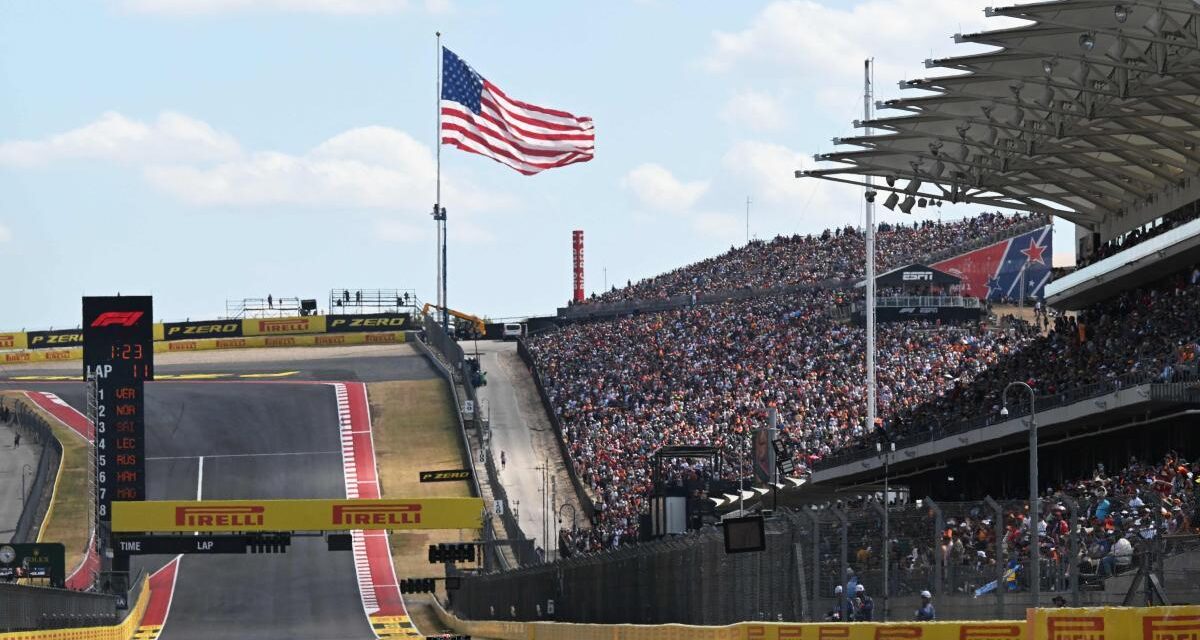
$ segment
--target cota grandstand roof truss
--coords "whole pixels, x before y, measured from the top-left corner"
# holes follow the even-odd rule
[[[1183,188],[1200,172],[1200,7],[1192,0],[1130,1],[1056,0],[985,10],[987,16],[1003,16],[1026,21],[1021,26],[954,36],[957,43],[974,43],[996,47],[988,52],[925,61],[926,67],[951,70],[951,74],[900,82],[900,88],[929,92],[923,95],[876,102],[876,107],[903,114],[853,123],[880,133],[834,139],[834,143],[858,148],[816,155],[816,160],[839,163],[795,174],[861,185],[867,175],[885,179],[874,188],[905,198],[961,202],[1053,213],[1085,226],[1145,205],[1171,190]]]

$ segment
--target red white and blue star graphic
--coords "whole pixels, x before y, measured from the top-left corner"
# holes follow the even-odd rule
[[[1022,279],[1026,296],[1040,298],[1045,284],[1049,281],[1052,258],[1052,226],[1046,226],[930,266],[962,277],[967,295],[994,300],[1015,299],[1022,294]]]

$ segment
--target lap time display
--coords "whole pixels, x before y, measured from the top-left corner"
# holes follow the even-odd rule
[[[84,376],[95,381],[94,435],[98,519],[110,522],[112,501],[138,501],[146,499],[145,459],[144,381],[153,380],[154,363],[152,298],[148,296],[83,297]]]

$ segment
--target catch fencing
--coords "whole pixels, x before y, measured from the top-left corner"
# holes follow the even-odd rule
[[[1024,565],[1027,553],[1005,542],[1005,526],[1025,511],[1023,502],[1001,503],[989,499],[981,502],[938,503],[928,500],[888,510],[891,545],[886,599],[883,576],[883,506],[872,500],[853,507],[779,512],[766,520],[766,550],[757,553],[725,554],[722,531],[714,526],[691,534],[584,555],[508,572],[465,577],[452,605],[461,618],[480,620],[556,620],[583,623],[720,625],[749,620],[819,621],[838,608],[834,587],[863,584],[875,602],[875,620],[883,619],[885,607],[891,620],[911,620],[922,590],[933,592],[940,619],[1023,619],[1031,602]],[[1200,602],[1200,546],[1195,536],[1159,536],[1152,540],[1134,540],[1135,566],[1107,579],[1100,578],[1097,563],[1086,557],[1081,529],[1055,539],[1056,550],[1041,555],[1041,603],[1047,606],[1054,595],[1062,595],[1071,606],[1121,605],[1140,563],[1148,565],[1175,603]],[[1065,496],[1060,498],[1070,522],[1087,513],[1091,505],[1075,503]]]
[[[22,402],[10,402],[0,399],[0,406],[7,410],[9,422],[27,445],[41,447],[41,453],[36,467],[29,478],[24,497],[24,505],[12,538],[13,543],[36,542],[37,533],[49,507],[55,478],[62,456],[62,447],[44,418],[30,409]],[[24,469],[21,469],[22,480],[26,482]]]

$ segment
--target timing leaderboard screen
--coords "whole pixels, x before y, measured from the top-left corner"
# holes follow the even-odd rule
[[[146,500],[145,459],[144,381],[153,380],[154,369],[152,297],[148,296],[83,297],[84,376],[96,379],[95,450],[96,454],[97,516],[102,521],[111,522],[111,504],[114,500],[137,501]]]

